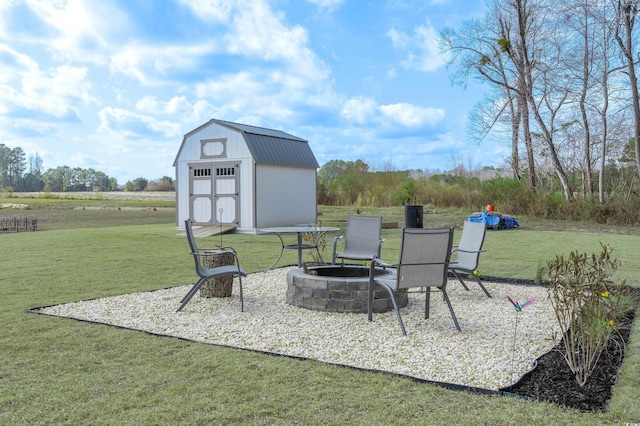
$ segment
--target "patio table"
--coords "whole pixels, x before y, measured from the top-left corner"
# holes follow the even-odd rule
[[[301,226],[268,227],[258,229],[258,233],[267,233],[276,235],[280,239],[281,245],[281,251],[277,259],[267,270],[272,269],[278,262],[281,258],[285,249],[295,249],[298,253],[298,268],[302,267],[302,251],[308,249],[315,249],[323,263],[324,261],[318,249],[317,243],[303,244],[303,234],[311,232],[319,233],[318,238],[328,232],[340,231],[338,227],[324,227],[304,225]],[[281,234],[297,234],[297,244],[285,244]]]

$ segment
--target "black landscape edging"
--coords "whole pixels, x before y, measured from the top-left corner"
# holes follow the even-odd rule
[[[545,402],[554,404],[564,408],[575,409],[585,413],[590,413],[596,411],[606,412],[609,404],[613,395],[613,388],[618,379],[610,386],[611,394],[604,406],[591,409],[584,408],[580,408],[570,405],[563,404],[552,399],[538,398],[520,394],[515,392],[520,386],[524,382],[529,379],[531,375],[535,373],[539,366],[539,361],[544,358],[555,352],[565,350],[561,339],[556,346],[549,351],[539,357],[535,360],[531,369],[525,373],[514,383],[506,387],[501,388],[497,391],[503,396],[512,397],[533,402]],[[628,313],[629,325],[625,327],[626,335],[626,342],[631,336],[631,332],[637,319],[637,315],[640,305],[636,305],[635,309]],[[617,374],[624,363],[627,354],[625,349],[615,374]],[[634,288],[630,288],[631,292],[640,300],[640,289]]]
[[[272,356],[276,356],[303,361],[314,361],[351,369],[395,376],[411,380],[417,383],[429,384],[456,391],[464,391],[477,394],[505,396],[535,402],[545,402],[545,401],[511,392],[525,380],[529,378],[537,369],[539,360],[553,351],[557,350],[557,346],[539,357],[533,363],[532,368],[521,376],[515,383],[497,390],[469,386],[452,383],[435,381],[404,374],[372,369],[362,368],[348,365],[317,360],[298,356],[226,345],[196,341],[191,339],[163,334],[96,321],[86,320],[67,316],[63,316],[41,313],[42,309],[72,302],[64,302],[57,304],[37,307],[28,309],[27,312],[47,316],[53,316],[71,319],[79,322],[90,323],[109,326],[127,330],[142,332],[153,336],[176,339],[193,343],[201,343],[221,347],[258,353]],[[542,286],[531,280],[513,278],[493,277],[483,276],[483,280],[490,282],[506,283],[511,285]],[[147,290],[148,293],[174,287],[170,286],[162,289]],[[636,295],[640,295],[640,289],[632,289]],[[630,328],[634,327],[632,322]],[[100,298],[87,299],[95,300]],[[590,410],[580,410],[586,412]]]
[[[394,376],[408,379],[417,383],[429,384],[456,391],[465,391],[478,394],[491,395],[500,395],[501,391],[483,388],[430,380],[404,374],[372,369],[358,367],[339,363],[329,362],[294,355],[290,355],[281,353],[221,344],[196,341],[191,339],[159,333],[97,321],[89,320],[67,316],[56,315],[40,312],[40,310],[55,306],[57,305],[49,305],[27,309],[27,313],[31,313],[44,316],[63,318],[79,322],[114,327],[120,329],[131,331],[140,332],[156,337],[175,339],[196,344],[202,344],[237,350],[262,354],[271,356],[287,358],[300,361],[312,361],[344,368]]]
[[[518,387],[522,382],[530,377],[534,372],[538,366],[538,362],[543,356],[547,355],[550,351],[549,351],[534,360],[533,364],[531,369],[523,374],[517,381],[508,386],[498,389],[498,392],[503,395],[508,396],[512,396],[533,401],[537,401],[536,399],[516,394],[511,392],[514,388]]]

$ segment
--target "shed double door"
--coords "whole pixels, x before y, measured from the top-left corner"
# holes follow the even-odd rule
[[[200,163],[189,165],[190,177],[190,212],[189,216],[193,223],[200,225],[238,224],[239,220],[239,163]]]

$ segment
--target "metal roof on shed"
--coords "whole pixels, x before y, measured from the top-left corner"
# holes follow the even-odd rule
[[[240,131],[244,133],[248,133],[258,135],[269,136],[278,138],[289,139],[295,140],[303,142],[308,142],[303,139],[279,130],[270,129],[254,126],[239,123],[235,123],[217,119],[213,119],[210,121],[221,125],[235,129]]]
[[[304,168],[318,168],[319,166],[307,142],[300,141],[253,134],[245,134],[244,137],[255,161],[260,164],[267,164],[280,165]]]
[[[319,168],[318,163],[309,146],[308,141],[282,131],[213,119],[211,121],[223,126],[229,127],[242,132],[249,149],[256,163],[263,164],[268,164],[307,168]]]
[[[308,143],[305,139],[300,138],[282,131],[258,127],[239,123],[235,123],[217,119],[213,119],[189,133],[183,138],[183,143],[189,135],[213,123],[241,132],[255,162],[259,164],[267,164],[306,168],[318,168],[319,165]]]

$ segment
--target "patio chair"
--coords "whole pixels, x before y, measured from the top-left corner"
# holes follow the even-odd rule
[[[481,281],[479,277],[475,272],[478,268],[480,253],[484,251],[482,248],[486,232],[486,227],[485,223],[464,221],[461,239],[458,245],[454,248],[453,253],[456,253],[456,259],[449,264],[449,269],[468,292],[470,290],[460,276],[462,273],[466,274],[477,282],[488,298],[492,297]]]
[[[234,259],[234,264],[206,268],[202,266],[201,257],[207,255],[206,250],[210,251],[215,249],[206,249],[198,248],[194,239],[191,221],[188,218],[185,222],[185,226],[187,237],[191,251],[195,261],[196,272],[200,278],[189,291],[181,301],[181,305],[177,310],[179,313],[184,307],[208,279],[229,276],[237,276],[239,283],[239,290],[241,305],[241,311],[244,311],[243,304],[242,277],[246,277],[246,272],[244,268],[240,266],[236,251],[231,247],[216,247],[216,250],[224,250],[232,254]]]
[[[372,322],[374,289],[377,284],[389,294],[403,334],[407,335],[406,330],[395,299],[395,292],[401,289],[418,288],[423,288],[425,295],[425,319],[429,319],[430,291],[432,287],[442,291],[444,300],[446,302],[457,330],[460,331],[460,327],[446,290],[449,262],[451,253],[453,233],[453,228],[404,228],[402,235],[399,263],[395,265],[389,265],[377,258],[372,260],[370,269],[368,295],[368,320]],[[375,276],[375,267],[396,268],[396,274],[391,274]]]
[[[381,246],[385,239],[381,238],[382,220],[382,216],[369,216],[349,215],[347,219],[347,224],[344,251],[337,253],[337,242],[345,236],[334,237],[333,244],[332,264],[336,264],[336,259],[342,259],[342,264],[347,259],[361,261],[369,261],[376,257],[380,257]]]

